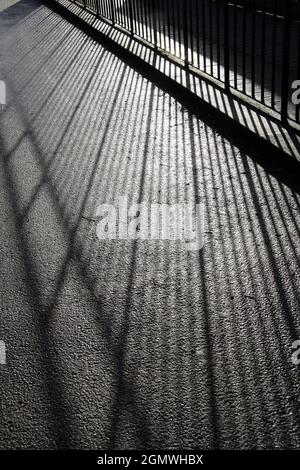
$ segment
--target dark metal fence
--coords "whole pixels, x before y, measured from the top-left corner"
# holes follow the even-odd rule
[[[158,51],[166,53],[193,73],[205,74],[206,78],[216,80],[229,92],[237,92],[242,97],[247,97],[276,112],[283,123],[300,123],[300,106],[292,102],[292,85],[295,80],[300,79],[300,3],[296,0],[136,0],[71,0],[126,31],[130,34],[147,42]]]

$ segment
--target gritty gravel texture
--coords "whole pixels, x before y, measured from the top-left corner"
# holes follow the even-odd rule
[[[300,195],[258,165],[250,154],[243,153],[206,124],[190,114],[176,100],[38,1],[23,1],[0,14],[0,78],[7,83],[7,104],[0,114],[0,337],[7,345],[7,365],[0,365],[0,448],[215,448],[294,448],[300,446],[299,419],[300,403],[299,368],[291,363],[292,344],[299,336],[299,263]],[[96,235],[96,209],[99,203],[117,203],[119,195],[127,195],[130,202],[165,203],[202,201],[206,220],[204,250],[190,253],[182,241],[99,241]]]

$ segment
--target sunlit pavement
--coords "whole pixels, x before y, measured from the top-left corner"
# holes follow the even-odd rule
[[[6,345],[7,363],[0,366],[1,402],[0,448],[11,448],[294,448],[300,445],[299,419],[300,405],[299,368],[292,363],[292,343],[299,338],[299,263],[300,193],[270,174],[216,131],[186,111],[179,102],[40,2],[22,0],[0,14],[0,78],[7,86],[7,102],[0,113],[0,215],[1,219],[0,338]],[[127,195],[130,202],[167,203],[202,201],[205,208],[205,243],[202,251],[188,251],[183,241],[115,240],[100,241],[96,235],[96,210],[100,203],[116,203],[121,195]]]

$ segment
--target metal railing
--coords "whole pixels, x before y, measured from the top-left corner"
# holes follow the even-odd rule
[[[94,13],[98,16],[125,30],[130,34],[147,42],[159,52],[167,53],[171,59],[178,61],[191,72],[203,74],[209,79],[217,80],[228,93],[235,91],[244,98],[248,97],[269,109],[276,112],[284,124],[295,122],[300,125],[300,106],[292,102],[292,83],[300,77],[300,6],[298,0],[128,0],[70,0]]]

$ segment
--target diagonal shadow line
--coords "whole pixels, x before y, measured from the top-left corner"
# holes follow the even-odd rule
[[[43,23],[48,21],[50,17],[53,17],[53,13],[55,13],[52,11],[41,20],[39,20],[39,26]],[[21,41],[22,43],[22,39],[20,39],[13,43],[13,45],[16,49]],[[31,15],[33,19],[34,18],[35,18],[37,14],[35,9],[34,11],[33,9],[34,13],[35,14]],[[2,49],[1,53],[5,52],[7,52],[8,49]],[[28,19],[28,17],[25,17],[24,21],[25,23]],[[31,29],[30,27],[30,31],[36,27],[34,26],[33,25]],[[0,26],[1,24],[1,12],[0,14]],[[27,54],[27,53],[22,57],[23,59]],[[18,26],[20,26],[20,22],[18,22]],[[43,3],[41,3],[41,8],[43,5]],[[44,35],[47,36],[48,34]],[[11,46],[12,45],[8,46],[11,47]],[[39,12],[39,7],[38,10]],[[0,55],[1,57],[1,54]]]
[[[52,432],[58,447],[69,448],[69,436],[71,436],[71,428],[64,410],[63,395],[62,387],[55,380],[55,387],[54,384],[52,373],[56,368],[55,362],[50,352],[50,337],[51,333],[48,322],[45,322],[45,313],[43,307],[39,301],[39,293],[32,273],[34,272],[32,260],[24,230],[20,230],[20,214],[18,210],[18,202],[15,194],[14,187],[13,175],[10,170],[8,162],[3,160],[3,170],[7,184],[7,189],[11,202],[11,211],[15,218],[15,224],[22,248],[22,255],[24,268],[26,272],[25,280],[30,297],[31,308],[37,319],[37,335],[40,340],[38,343],[41,366],[45,374],[45,381],[50,403],[50,407],[53,421],[52,426]],[[3,145],[2,139],[0,135],[0,150]]]
[[[130,303],[130,302],[129,301],[129,303]]]
[[[42,102],[40,106],[35,113],[35,117],[31,121],[32,124],[38,117],[50,100],[57,92],[57,85],[61,83],[64,78],[69,72],[73,66],[76,62],[76,57],[77,59],[78,52],[82,47],[86,45],[87,40],[82,39],[76,47],[72,53],[70,60],[68,61],[67,66],[64,71],[60,76],[59,80],[57,80],[55,85],[50,92]],[[5,157],[8,158],[20,143],[23,137],[23,135],[16,143],[10,152],[6,153]],[[99,65],[104,52],[100,49],[101,55],[98,54],[99,57],[96,62],[96,65]],[[55,150],[56,152],[68,129],[66,129]],[[73,112],[72,117],[73,118],[75,113],[79,106],[79,103],[76,107],[75,112]],[[29,133],[27,129],[24,134],[25,135]],[[52,57],[52,53],[48,58]],[[32,80],[28,80],[27,85],[30,81]],[[22,89],[17,91],[19,93]],[[73,54],[75,58],[72,58]],[[57,48],[53,51],[55,52]],[[74,55],[74,51],[76,54]],[[84,92],[82,96],[84,96]]]
[[[78,110],[78,107],[76,107],[72,114],[68,123],[65,128],[63,133],[53,152],[53,156],[44,166],[43,171],[46,175],[36,187],[26,208],[23,214],[22,220],[25,219],[40,190],[45,183],[45,181],[48,181],[47,174],[50,169],[56,154],[69,130]],[[20,144],[26,135],[32,135],[32,131],[28,128],[25,132],[20,138],[12,150],[8,153],[4,155],[4,158],[8,159],[13,153]],[[34,122],[37,118],[56,91],[56,87],[55,86],[46,99],[41,105],[36,114],[35,119],[31,122]],[[76,56],[74,56],[68,67],[61,78],[57,83],[58,84],[62,81],[64,77],[69,71],[74,63],[76,63]],[[81,101],[86,94],[88,90],[89,85],[92,80],[92,77],[88,83],[87,83],[85,91],[81,94]],[[100,56],[97,61],[99,65],[105,52],[103,50]]]
[[[62,19],[59,21],[49,30],[47,32],[44,36],[40,37],[39,42],[35,42],[34,47],[29,50],[24,54],[23,54],[21,59],[20,60],[20,61],[14,63],[14,67],[15,67],[19,64],[18,63],[22,61],[23,62],[25,58],[31,54],[34,49],[38,46],[38,44],[43,42],[46,38],[50,36],[51,38],[51,35],[58,25],[63,24],[64,20]],[[71,31],[69,31],[57,46],[57,48],[61,45],[66,38],[71,34]],[[54,54],[55,50],[50,54],[50,56]],[[50,15],[49,14],[46,20],[48,21]],[[39,25],[40,27],[40,23],[39,21]],[[33,77],[34,76],[30,77],[33,78]]]
[[[76,62],[76,54],[68,65],[64,72],[60,78],[60,80],[56,82],[56,85],[48,95],[47,97],[42,103],[39,109],[37,110],[35,118],[32,122],[34,122],[42,111],[51,98],[55,95],[56,91],[57,85],[62,82],[62,81],[67,74],[71,68]],[[20,136],[10,151],[4,153],[4,158],[9,159],[11,155],[15,152],[20,145],[24,138],[30,134],[30,132],[27,128],[24,133]],[[53,55],[57,48],[47,58],[47,60]],[[59,143],[60,144],[62,140],[68,129],[68,127],[62,138]],[[42,181],[37,189],[37,192],[43,183]],[[51,164],[51,161],[47,166],[48,169]],[[66,37],[59,43],[62,44]],[[24,86],[24,89],[28,83],[28,81]],[[99,64],[101,60],[101,55],[99,62]],[[43,63],[46,63],[46,59]],[[32,76],[30,80],[32,82]],[[33,75],[35,76],[38,72]],[[57,151],[59,144],[56,149]],[[30,207],[26,210],[28,211]],[[24,218],[26,215],[24,213]]]
[[[223,192],[225,192],[226,185],[224,186],[227,174],[230,174],[230,162],[229,157],[225,159],[225,165],[227,169],[223,179],[224,168],[219,160],[218,148],[227,156],[231,155],[237,172],[239,184],[243,195],[243,198],[249,220],[252,220],[248,206],[252,200],[247,192],[247,186],[241,177],[239,163],[251,174],[248,160],[245,164],[245,156],[242,155],[242,162],[238,161],[240,157],[235,155],[235,151],[231,145],[230,152],[227,151],[224,140],[218,143],[215,135],[213,140],[218,156],[218,167],[222,183]],[[259,243],[255,243],[257,260],[261,274],[261,279],[262,285],[258,288],[263,290],[268,296],[270,293],[267,286],[270,278],[275,277],[279,274],[277,267],[277,263],[271,248],[271,241],[265,225],[266,221],[264,217],[259,223],[260,231],[266,240],[265,234],[267,234],[266,252],[269,252],[269,263],[273,266],[271,277],[267,280],[263,273],[264,271],[264,266],[259,254]],[[240,235],[244,248],[245,258],[251,281],[251,288],[255,293],[255,272],[253,269],[250,257],[247,250],[247,237],[243,228],[244,224],[243,219],[239,213],[238,218],[238,224]],[[234,226],[231,224],[229,216],[228,225],[230,229],[231,248],[233,249],[235,261],[235,270],[241,281],[241,287],[243,284],[243,279],[240,272],[238,251],[234,238]],[[282,339],[282,335],[274,318],[272,326],[275,335],[278,339],[277,348],[284,360],[286,360]],[[222,242],[222,249],[223,253],[222,258],[227,273],[225,277],[231,278],[230,265],[225,244]],[[258,329],[261,339],[261,344],[266,344],[265,339],[268,335],[263,318],[259,316],[260,323]],[[283,375],[289,391],[292,385],[292,378],[284,368]],[[239,205],[234,185],[231,180],[231,193],[234,198],[234,204],[238,211]],[[270,402],[265,396],[263,391],[259,394],[259,398],[264,408],[267,408]],[[289,321],[285,321],[286,314],[282,316],[283,323],[287,323],[287,331],[291,324],[294,329],[295,327],[291,316],[288,312]],[[271,357],[270,350],[265,346],[266,354],[270,369],[272,369],[272,364],[268,358]],[[255,357],[255,352],[258,356],[256,345],[250,342],[253,353],[253,357]],[[237,342],[239,337],[238,331],[235,336]],[[282,304],[286,307],[288,298]],[[250,321],[247,327],[253,328]],[[247,398],[247,389],[243,395]],[[273,193],[271,188],[269,195]],[[250,333],[251,337],[256,335]],[[263,203],[264,198],[259,205]],[[267,180],[268,182],[268,175],[266,175]],[[265,198],[267,202],[267,194]]]
[[[127,380],[125,376],[127,344],[130,326],[130,312],[133,294],[133,285],[136,268],[138,244],[138,240],[134,240],[133,246],[133,250],[125,306],[125,317],[123,322],[123,326],[118,344],[116,359],[119,366],[119,373],[116,388],[117,388],[114,400],[114,411],[111,428],[109,442],[109,448],[116,449],[118,424],[121,416],[122,398],[128,390]],[[154,90],[155,88],[153,84],[151,86],[149,101],[150,103],[146,125],[146,137],[143,152],[143,162],[142,166],[139,191],[138,204],[142,203],[145,181],[147,160],[149,149],[150,132],[147,131],[150,127],[152,118]],[[140,437],[144,448],[149,441],[149,431],[146,420],[145,420],[140,430]]]
[[[249,165],[245,158],[244,163],[246,171],[246,176],[251,193],[252,199],[254,203],[256,210],[258,219],[261,229],[262,234],[265,241],[265,245],[267,250],[268,257],[274,269],[274,273],[276,278],[276,282],[278,287],[278,292],[281,303],[286,313],[286,321],[288,326],[291,339],[294,340],[298,337],[298,329],[295,324],[292,317],[289,306],[288,299],[285,293],[285,289],[279,272],[277,263],[274,262],[274,255],[272,252],[272,243],[269,235],[265,225],[265,218],[262,210],[261,205],[255,184],[253,180]]]
[[[62,32],[61,34],[62,36],[59,42],[56,41],[56,46],[51,51],[48,55],[44,54],[44,59],[39,65],[39,70],[30,75],[30,79],[23,83],[23,88],[26,88],[29,82],[33,80],[40,71],[40,68],[48,62],[50,58],[54,57],[58,50],[64,43],[69,37],[73,35],[74,31],[71,27],[66,33]],[[40,37],[38,43],[35,39],[34,50],[38,45],[38,44],[44,41],[47,37],[52,35],[54,30],[61,25],[65,24],[63,17],[61,20],[56,22],[54,26],[49,30],[47,32],[44,36]],[[23,62],[26,57],[31,54],[33,49],[30,49],[26,54],[22,55],[20,62]],[[19,62],[17,62],[12,65],[15,67],[17,66]],[[80,32],[78,29],[77,36]],[[74,41],[74,37],[70,38]],[[87,37],[84,41],[88,41]],[[39,23],[38,22],[40,28],[40,21]]]
[[[208,365],[208,382],[210,394],[209,393],[210,407],[210,421],[212,428],[212,439],[211,448],[218,449],[221,443],[219,426],[218,424],[217,401],[217,393],[215,384],[216,380],[215,377],[216,373],[213,364],[213,358],[214,352],[213,348],[212,327],[211,323],[206,280],[205,271],[205,263],[203,254],[203,250],[200,250],[199,255],[199,271],[201,274],[202,287],[203,311],[204,325],[206,346],[206,354]],[[196,145],[193,126],[193,117],[189,112],[188,117],[188,125],[190,133],[191,155],[193,168],[197,168],[196,153]],[[193,182],[195,194],[195,203],[197,204],[200,200],[200,196],[199,185],[197,179],[196,171],[193,171]]]
[[[39,331],[43,338],[43,344],[50,344],[43,327],[48,326],[50,320],[49,317],[56,304],[56,300],[64,281],[67,272],[67,268],[70,258],[75,257],[79,263],[83,281],[93,295],[94,299],[101,309],[101,303],[95,295],[90,283],[91,278],[87,277],[87,270],[83,265],[83,261],[80,255],[80,247],[74,244],[79,221],[89,194],[87,190],[80,212],[77,223],[72,229],[64,219],[63,210],[61,206],[55,189],[47,175],[47,167],[43,164],[42,151],[39,147],[39,145],[34,139],[34,131],[28,130],[34,147],[44,174],[43,180],[47,181],[51,191],[51,196],[54,201],[55,205],[58,209],[68,235],[69,242],[69,246],[64,265],[63,265],[52,302],[46,309],[40,305],[39,310],[43,310],[44,316],[43,320],[39,323]],[[117,375],[121,374],[119,365],[120,349],[113,344],[112,323],[110,319],[105,325],[102,319],[101,327],[105,334],[105,339],[114,356],[117,371]],[[27,272],[29,281],[29,287],[34,291],[34,296],[38,298],[39,294],[36,289],[34,280],[31,274],[32,271],[30,259],[30,253],[25,252],[25,264],[28,268]],[[65,448],[69,448],[69,442],[66,436],[70,435],[68,428],[64,428],[59,436],[58,442],[60,447]],[[57,427],[59,428],[60,419],[56,409],[63,409],[63,404],[62,400],[52,399],[52,403],[53,413],[56,418]],[[63,396],[63,391],[51,388],[51,376],[46,378],[49,386],[50,397]],[[88,187],[92,188],[92,182],[96,173],[96,167],[99,161],[101,154],[101,149],[104,145],[105,137],[104,137],[91,177]],[[127,379],[126,390],[131,393],[136,407],[134,395],[134,378]],[[146,420],[140,409],[139,422],[139,429],[145,433],[147,427]],[[49,356],[49,348],[47,348],[47,356],[44,360],[45,364],[50,363],[52,368],[56,367],[54,362]],[[119,91],[125,74],[126,68],[125,68],[114,96],[117,96]],[[17,220],[19,231],[22,223],[22,215]],[[21,110],[21,114],[26,123],[25,115]],[[27,242],[22,236],[22,243],[23,245]],[[110,119],[108,119],[107,127],[110,125]],[[31,128],[27,121],[27,129]],[[147,434],[144,441],[147,442]],[[59,405],[57,408],[56,401]],[[113,107],[111,112],[113,114]]]

